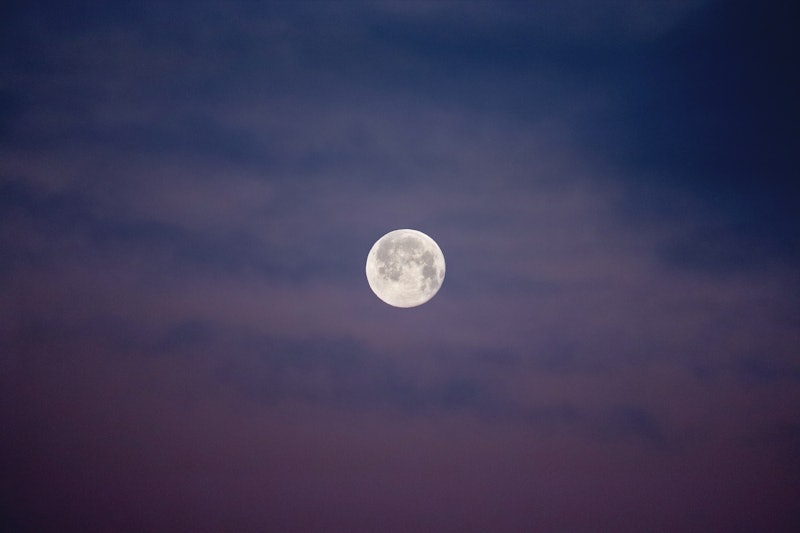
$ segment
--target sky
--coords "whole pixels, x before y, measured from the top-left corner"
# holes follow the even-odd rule
[[[11,532],[250,532],[797,531],[800,527],[800,183],[797,178],[800,147],[800,15],[791,2],[698,1],[408,2],[142,2],[5,2],[0,18],[0,527]],[[372,293],[365,278],[366,255],[379,236],[398,228],[417,228],[437,241],[448,263],[443,287],[429,303],[411,309],[390,308]]]

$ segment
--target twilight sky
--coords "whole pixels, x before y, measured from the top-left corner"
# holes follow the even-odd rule
[[[800,184],[800,13],[790,2],[703,1],[403,2],[6,2],[0,16],[0,530],[24,532],[138,532],[797,531],[800,527]],[[371,294],[363,270],[368,250],[381,234],[408,226],[435,238],[447,259],[447,277],[437,297],[417,309],[392,309]]]

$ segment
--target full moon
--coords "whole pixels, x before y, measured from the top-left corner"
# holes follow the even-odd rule
[[[430,300],[439,291],[445,276],[445,262],[443,253],[435,241],[427,235],[419,231],[411,229],[399,229],[383,235],[373,246],[368,255],[366,265],[366,277],[373,292],[383,301],[392,306],[405,308],[419,306]]]

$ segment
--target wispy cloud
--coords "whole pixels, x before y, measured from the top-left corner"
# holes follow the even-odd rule
[[[676,159],[701,132],[718,132],[727,102],[716,102],[700,117],[680,103],[702,103],[690,92],[674,92],[687,79],[716,86],[719,78],[691,77],[695,63],[675,50],[729,30],[721,3],[568,3],[501,7],[480,3],[233,4],[167,6],[17,8],[2,24],[0,118],[0,415],[7,430],[0,446],[14,520],[38,530],[67,529],[84,518],[98,530],[429,530],[630,529],[777,529],[793,515],[798,390],[798,281],[789,232],[780,176],[750,202],[744,192],[758,186],[749,166],[737,170],[729,190],[719,175],[733,166],[713,156],[737,143],[716,134]],[[435,238],[446,255],[447,275],[441,292],[424,306],[399,312],[373,297],[363,275],[367,250],[381,234],[400,227],[417,227]],[[704,126],[681,137],[664,136],[693,124]],[[759,223],[755,216],[771,206],[776,215]],[[774,153],[754,146],[754,162]]]

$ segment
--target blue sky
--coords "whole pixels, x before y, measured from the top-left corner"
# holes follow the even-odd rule
[[[0,47],[0,394],[1,519],[11,531],[266,531],[795,530],[798,525],[800,406],[797,179],[797,10],[781,3],[631,1],[526,3],[322,2],[71,3],[18,3],[3,8]],[[417,309],[392,309],[372,295],[363,273],[367,252],[380,235],[403,226],[418,229],[436,239],[447,259],[447,277],[437,297]]]

